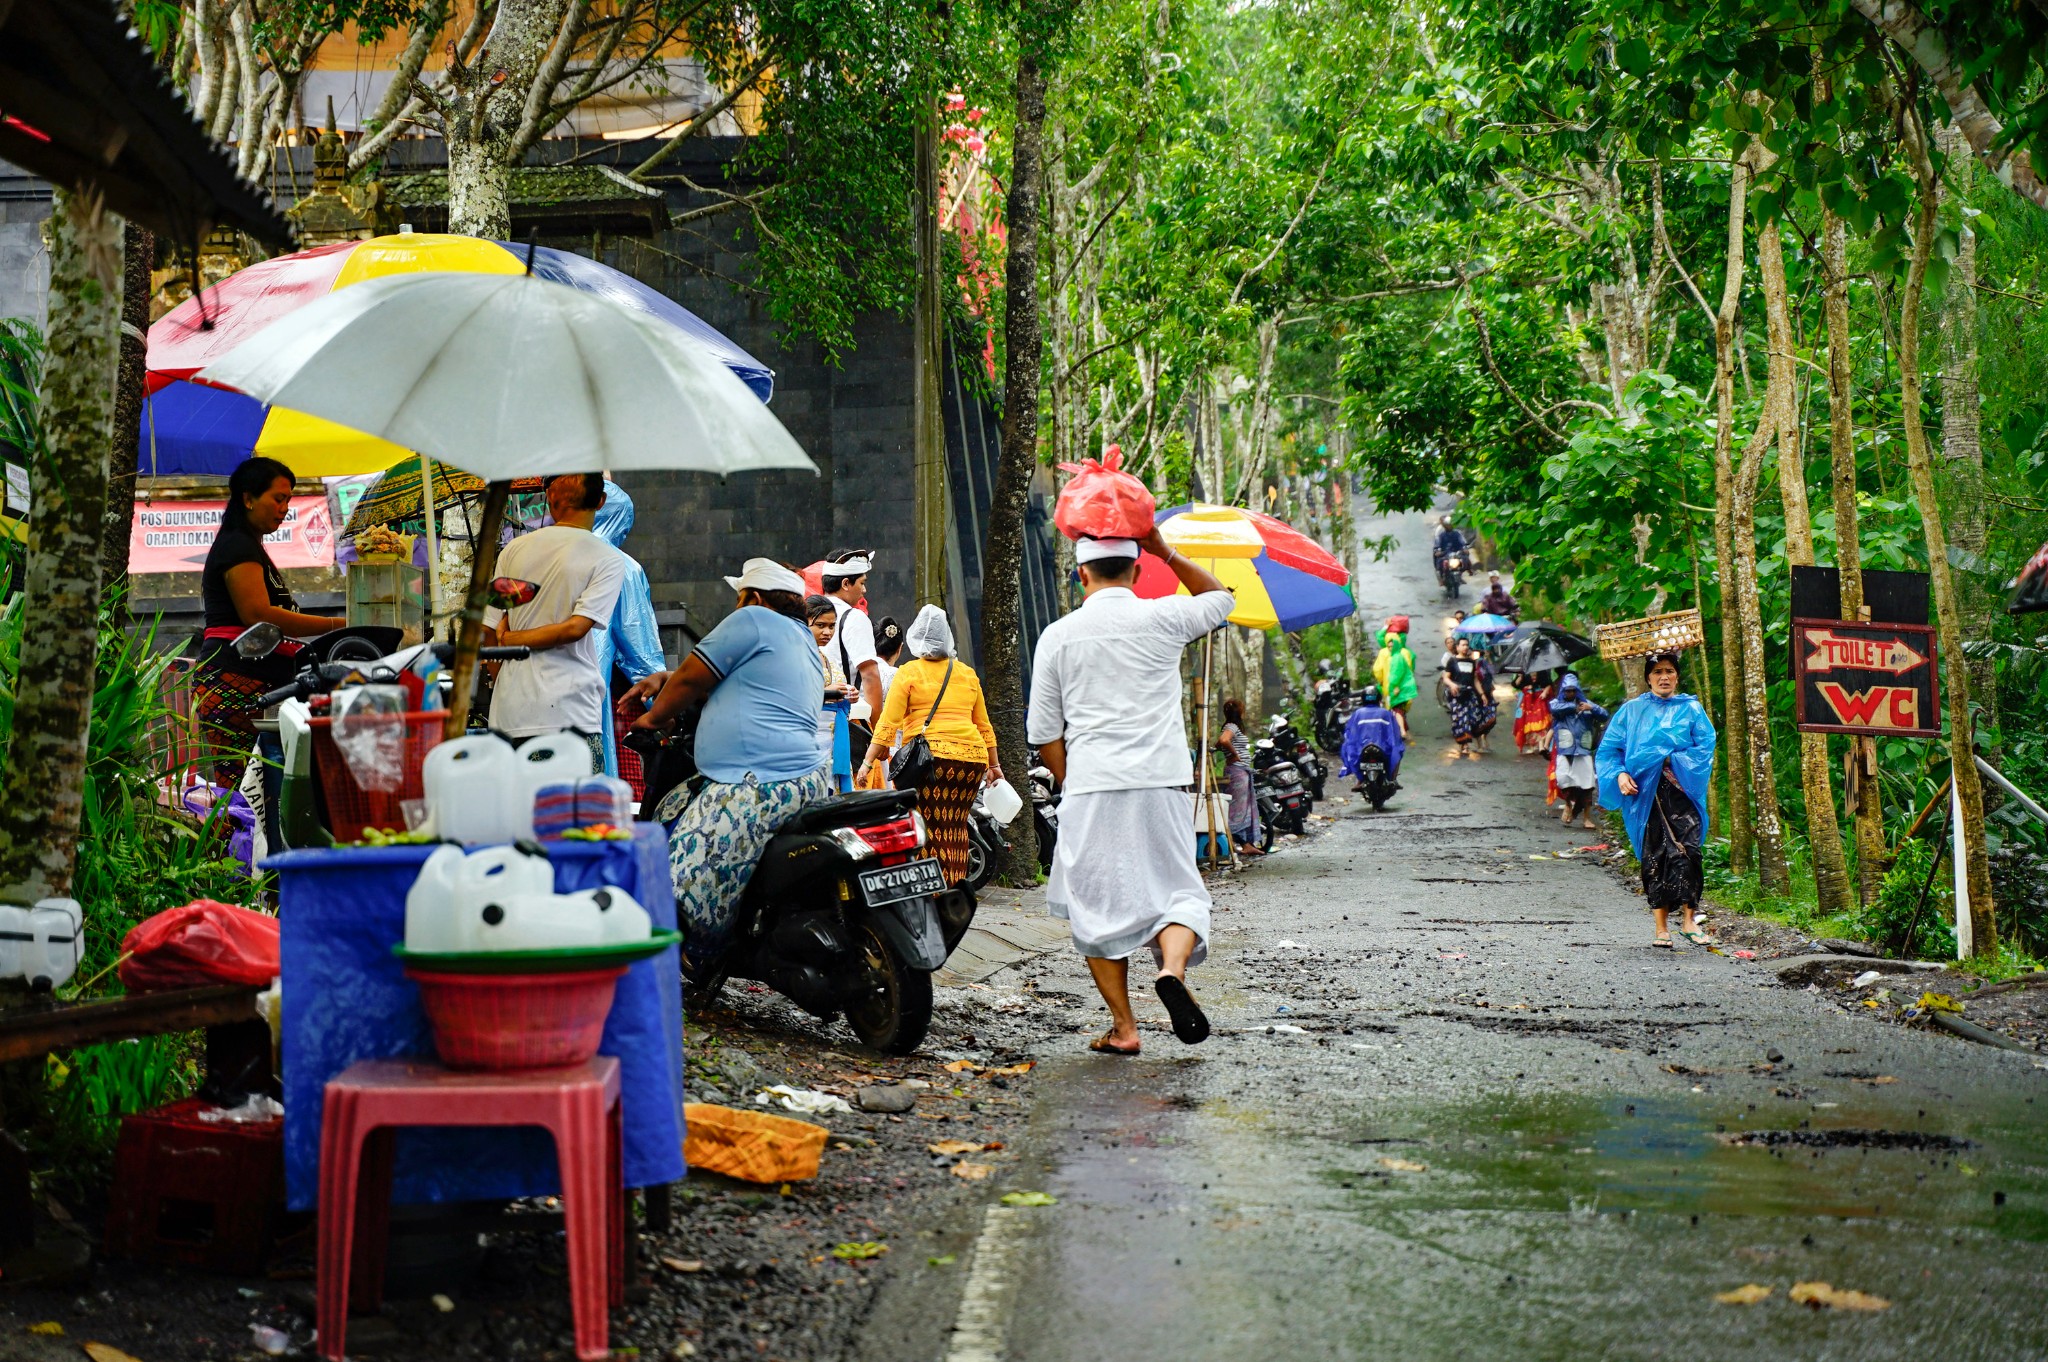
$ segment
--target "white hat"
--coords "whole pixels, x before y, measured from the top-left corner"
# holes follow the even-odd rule
[[[1082,538],[1075,542],[1075,557],[1078,565],[1105,559],[1120,558],[1138,558],[1140,550],[1136,541],[1128,538]]]
[[[756,557],[745,561],[741,575],[724,579],[733,590],[783,591],[801,595],[806,594],[806,585],[801,575],[770,558]]]
[[[821,576],[851,578],[866,575],[872,571],[872,562],[870,557],[864,554],[835,563],[828,561],[822,565]]]

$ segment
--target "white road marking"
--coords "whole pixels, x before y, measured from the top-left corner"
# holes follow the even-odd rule
[[[959,1305],[945,1362],[1000,1362],[1005,1348],[1006,1321],[1005,1298],[1011,1261],[1026,1232],[1026,1214],[1018,1208],[995,1204],[987,1209],[983,1229],[975,1245],[969,1276]]]

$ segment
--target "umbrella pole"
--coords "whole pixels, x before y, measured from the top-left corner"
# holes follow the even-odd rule
[[[423,453],[420,458],[424,492],[425,532],[427,543],[427,594],[425,610],[424,638],[428,643],[435,640],[435,619],[440,601],[440,560],[437,529],[438,509],[429,457]]]
[[[1210,730],[1210,717],[1213,647],[1215,635],[1213,631],[1204,637],[1204,652],[1200,700],[1198,707],[1199,737],[1198,788],[1202,802],[1207,836],[1206,860],[1213,868],[1220,859],[1217,850],[1213,791],[1210,772],[1208,734]]]
[[[498,555],[498,540],[511,487],[510,481],[490,481],[483,500],[481,529],[472,543],[472,569],[454,663],[454,690],[444,730],[444,739],[460,738],[466,730],[471,704],[478,650],[481,645],[484,612],[488,603],[490,583],[495,575]]]

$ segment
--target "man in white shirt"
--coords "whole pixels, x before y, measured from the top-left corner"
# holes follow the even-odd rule
[[[546,483],[546,497],[555,523],[514,540],[499,556],[499,575],[536,584],[533,599],[509,609],[492,608],[486,613],[485,646],[524,646],[533,650],[530,659],[502,663],[496,674],[491,715],[493,728],[514,739],[573,728],[590,741],[594,771],[604,770],[601,734],[609,696],[602,641],[628,571],[628,559],[591,530],[605,494],[601,473],[556,476]]]
[[[821,573],[822,592],[833,602],[836,618],[835,640],[829,647],[835,652],[847,681],[855,687],[869,711],[864,719],[857,714],[850,728],[851,759],[856,770],[863,760],[874,720],[881,715],[886,698],[871,618],[858,604],[864,599],[866,578],[872,570],[872,552],[867,550],[840,550],[829,556]]]
[[[1209,1023],[1185,985],[1186,969],[1205,958],[1212,901],[1196,867],[1191,786],[1195,775],[1181,709],[1180,659],[1186,646],[1227,622],[1235,600],[1213,575],[1168,546],[1155,528],[1142,540],[1078,540],[1075,553],[1086,595],[1082,607],[1046,628],[1034,651],[1027,735],[1062,786],[1059,836],[1048,886],[1048,910],[1066,920],[1113,1017],[1112,1029],[1090,1045],[1096,1051],[1135,1056],[1141,1047],[1128,994],[1128,958],[1149,945],[1160,970],[1154,986],[1182,1042],[1196,1044],[1209,1035]],[[1190,595],[1143,601],[1133,593],[1141,548],[1163,558]]]

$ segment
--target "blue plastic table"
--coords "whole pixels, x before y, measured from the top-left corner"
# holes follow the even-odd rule
[[[266,859],[263,868],[279,872],[281,896],[282,1048],[287,1202],[294,1211],[317,1207],[322,1095],[327,1080],[359,1060],[433,1054],[432,1036],[415,987],[390,949],[404,938],[404,897],[433,846],[289,851]],[[625,1183],[630,1187],[670,1183],[685,1175],[682,1153],[683,1038],[677,949],[672,948],[633,965],[620,980],[599,1052],[620,1059],[623,1093]],[[393,1196],[395,1204],[496,1199],[559,1193],[553,1144],[541,1129],[478,1130],[405,1129],[396,1133]],[[611,885],[625,890],[645,907],[659,930],[677,925],[665,835],[655,823],[639,823],[632,842],[547,842],[558,893]]]

